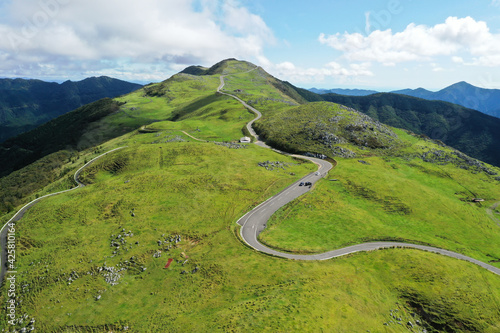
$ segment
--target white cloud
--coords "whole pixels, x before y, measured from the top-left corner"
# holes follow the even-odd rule
[[[442,67],[435,65],[432,66],[432,71],[435,72],[442,72],[446,70]]]
[[[234,0],[143,0],[88,0],[84,1],[68,0],[24,0],[3,3],[0,8],[8,19],[0,24],[0,54],[8,60],[0,62],[0,76],[24,72],[22,76],[34,76],[53,65],[60,74],[70,70],[74,73],[98,73],[113,72],[115,66],[125,66],[135,64],[135,68],[144,70],[156,66],[157,74],[166,78],[167,73],[180,65],[202,64],[209,65],[228,57],[258,59],[263,57],[263,47],[275,41],[271,30],[262,19]]]
[[[363,77],[373,76],[373,73],[369,70],[370,65],[368,63],[352,64],[346,67],[336,62],[331,62],[320,68],[306,68],[298,67],[291,62],[284,62],[274,65],[263,66],[266,70],[283,79],[291,81],[295,83],[318,82],[325,80],[327,78],[333,78],[340,82],[345,82],[345,81]]]
[[[343,57],[350,61],[364,61],[377,62],[387,65],[393,65],[397,63],[412,61],[428,61],[437,56],[451,56],[458,60],[457,53],[465,53],[476,58],[475,62],[482,65],[499,66],[500,62],[495,55],[500,52],[500,34],[492,34],[484,21],[477,21],[470,17],[462,18],[450,17],[443,23],[430,27],[423,25],[409,24],[404,31],[395,33],[390,29],[384,31],[376,30],[366,36],[359,33],[349,33],[330,35],[320,34],[319,39],[320,43],[327,45],[343,53]]]
[[[371,31],[371,22],[370,17],[371,13],[369,12],[365,12],[365,31]]]
[[[261,36],[266,41],[272,43],[276,42],[272,33],[272,32],[260,16],[250,13],[247,8],[241,7],[233,0],[229,0],[224,4],[223,8],[226,14],[225,22],[228,27],[241,34],[251,34],[255,36]]]

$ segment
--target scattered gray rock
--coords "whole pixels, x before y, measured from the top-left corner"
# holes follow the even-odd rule
[[[305,155],[304,156],[316,158],[322,159],[326,159],[327,157],[326,155],[322,154],[307,152],[303,154]]]
[[[244,145],[236,143],[228,142],[213,142],[217,145],[229,148],[230,149],[247,149],[248,147],[248,145]]]
[[[159,140],[157,140],[150,143],[152,144],[170,143],[172,142],[186,142],[186,140],[182,137],[178,135],[174,136],[165,136],[163,141]],[[156,137],[158,137],[161,135],[157,134]]]
[[[356,153],[346,148],[335,146],[330,148],[332,149],[331,150],[332,156],[336,156],[344,158],[354,158],[357,156]]]
[[[457,167],[465,170],[469,170],[473,172],[483,172],[488,175],[495,176],[499,173],[487,167],[485,163],[470,157],[458,151],[454,151],[450,153],[443,150],[435,149],[426,151],[419,156],[423,161],[440,165],[444,165],[451,164],[458,166]],[[497,177],[496,180],[500,180],[500,177]]]
[[[260,162],[259,161],[258,166],[266,168],[266,170],[271,171],[272,171],[276,169],[280,169],[284,170],[287,168],[294,164],[292,164],[280,161],[266,161],[264,162]]]

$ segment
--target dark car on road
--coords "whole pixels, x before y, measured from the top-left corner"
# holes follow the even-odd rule
[[[306,181],[305,186],[312,186],[312,183],[311,182],[307,182]]]
[[[300,182],[299,186],[304,186],[304,182]]]

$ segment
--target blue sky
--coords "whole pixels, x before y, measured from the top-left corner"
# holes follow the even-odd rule
[[[304,88],[362,88],[382,91],[420,87],[437,90],[459,81],[466,81],[477,86],[500,89],[500,0],[446,0],[442,1],[414,0],[338,0],[334,1],[262,0],[95,0],[26,0],[20,1],[0,0],[0,77],[26,77],[60,81],[68,79],[79,80],[89,76],[105,75],[138,82],[161,81],[190,65],[210,66],[223,59],[231,57],[250,61],[261,66],[274,76]]]

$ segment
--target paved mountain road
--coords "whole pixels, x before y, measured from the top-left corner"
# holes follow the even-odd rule
[[[254,142],[254,143],[262,147],[271,149],[275,150],[273,148],[267,145],[259,139],[259,137],[252,127],[253,123],[261,118],[262,116],[261,112],[253,107],[249,105],[238,97],[234,95],[221,91],[225,84],[224,77],[231,75],[238,75],[236,74],[230,74],[226,75],[220,75],[220,84],[216,91],[219,93],[231,97],[235,99],[240,102],[243,106],[255,113],[256,117],[246,125],[248,132],[258,141]],[[240,74],[247,73],[257,69],[258,67],[243,73],[237,73]]]
[[[327,161],[311,157],[291,155],[295,157],[310,160],[318,165],[318,171],[307,175],[278,194],[267,200],[240,218],[238,222],[241,226],[240,234],[244,241],[251,247],[258,251],[280,257],[297,260],[324,260],[342,256],[357,252],[377,250],[384,248],[412,248],[440,254],[450,257],[467,261],[478,265],[500,276],[500,269],[496,267],[458,253],[442,249],[415,244],[396,242],[372,242],[359,244],[323,253],[310,255],[299,255],[280,252],[265,246],[258,241],[258,236],[265,228],[268,220],[278,209],[310,190],[318,180],[325,176],[333,165]],[[0,246],[1,250],[0,259],[0,282],[3,283],[7,268],[5,264],[7,257],[6,249],[8,228],[9,224],[14,224],[22,218],[26,211],[42,199],[77,189],[86,186],[78,178],[83,169],[91,164],[96,160],[108,154],[124,147],[120,147],[100,155],[87,163],[76,172],[74,178],[78,186],[72,189],[50,194],[39,198],[29,203],[19,210],[0,230]],[[262,147],[268,148],[285,155],[290,155],[270,147],[260,140],[252,127],[253,123],[262,117],[261,113],[234,95],[221,91],[224,86],[224,75],[220,77],[221,83],[217,90],[218,93],[226,95],[236,99],[247,108],[256,114],[256,118],[247,124],[250,134],[257,139],[256,144]],[[299,182],[311,182],[312,186],[299,186]]]
[[[332,164],[324,160],[304,156],[292,155],[291,156],[309,160],[317,164],[319,175],[315,172],[308,175],[288,187],[278,194],[270,198],[256,207],[239,219],[237,223],[241,225],[240,234],[242,238],[249,246],[258,251],[271,255],[284,258],[296,260],[324,260],[347,255],[353,253],[389,248],[411,248],[439,254],[473,263],[482,267],[500,276],[500,268],[485,263],[470,257],[450,251],[438,248],[422,245],[398,242],[371,242],[359,244],[323,253],[308,255],[291,254],[282,252],[269,248],[258,241],[258,235],[267,227],[267,222],[276,211],[288,203],[304,194],[310,190],[318,180],[324,177],[332,167]],[[241,103],[247,108],[256,114],[256,118],[247,124],[248,131],[257,139],[256,144],[262,147],[268,148],[282,154],[289,155],[288,153],[282,152],[267,145],[261,141],[253,129],[252,124],[263,116],[260,112],[236,96],[225,92],[221,91],[224,86],[224,77],[228,75],[221,75],[220,79],[221,83],[217,90],[218,93],[232,97]],[[299,186],[300,182],[311,182],[312,186]]]

